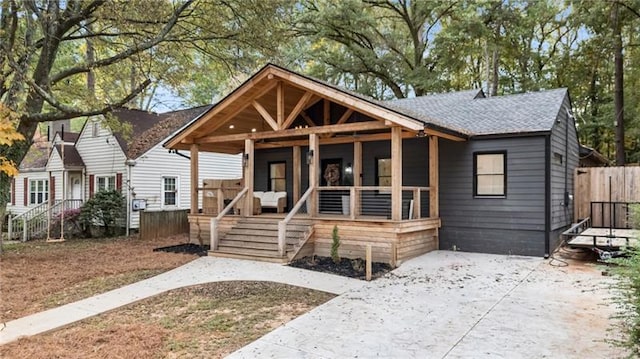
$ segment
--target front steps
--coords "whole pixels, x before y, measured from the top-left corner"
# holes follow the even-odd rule
[[[281,263],[288,263],[288,254],[293,253],[301,242],[310,231],[312,227],[312,221],[308,219],[292,219],[287,226],[286,249],[285,256],[280,256],[278,252],[278,222],[282,221],[282,218],[272,218],[256,216],[257,217],[246,217],[242,218],[233,226],[231,230],[221,237],[217,250],[208,251],[210,256],[243,259]]]

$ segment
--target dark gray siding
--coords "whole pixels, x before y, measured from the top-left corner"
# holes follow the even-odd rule
[[[286,162],[286,189],[288,194],[287,197],[287,208],[292,208],[292,196],[293,184],[291,179],[293,178],[293,166],[292,148],[279,148],[275,149],[256,150],[255,157],[254,188],[257,191],[268,191],[269,171],[269,162]]]
[[[551,230],[554,231],[557,229],[564,228],[571,224],[573,217],[573,204],[570,200],[565,207],[565,191],[570,194],[574,194],[573,185],[573,173],[579,162],[579,148],[574,120],[567,114],[567,110],[571,108],[569,97],[565,97],[562,109],[558,115],[558,119],[552,129],[551,136],[551,164],[550,168],[551,182]]]
[[[451,249],[455,245],[458,250],[480,252],[544,256],[545,234],[545,139],[542,135],[535,137],[525,137],[471,140],[467,142],[457,142],[440,140],[440,214],[442,221],[440,236],[440,249]],[[473,198],[473,153],[478,151],[507,151],[507,194],[505,198]]]

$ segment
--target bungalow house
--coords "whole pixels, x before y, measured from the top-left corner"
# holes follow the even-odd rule
[[[479,252],[547,256],[555,249],[558,236],[572,221],[573,170],[578,164],[578,143],[568,90],[561,89],[506,96],[486,97],[480,89],[392,101],[378,101],[269,63],[209,110],[172,136],[165,144],[167,148],[191,151],[191,213],[189,217],[192,242],[210,242],[210,255],[249,258],[284,262],[307,254],[329,255],[333,229],[337,228],[341,243],[340,255],[344,257],[363,257],[367,246],[371,246],[374,260],[397,264],[409,258],[438,248]],[[210,152],[243,153],[243,189],[232,199],[221,201],[216,215],[203,213],[197,208],[198,198],[202,196],[197,173],[203,155]],[[272,213],[274,195],[284,201],[282,213]]]
[[[34,144],[20,166],[18,175],[12,183],[12,197],[8,209],[13,215],[13,228],[22,228],[23,220],[33,220],[25,236],[36,235],[46,229],[45,223],[49,198],[54,216],[62,207],[63,194],[65,208],[79,208],[83,202],[92,197],[97,191],[115,189],[122,191],[129,203],[128,228],[136,229],[139,225],[139,211],[130,207],[132,203],[143,203],[145,210],[177,210],[190,208],[189,184],[190,177],[188,156],[176,151],[170,152],[162,146],[163,141],[186,123],[207,110],[211,106],[202,106],[195,108],[158,114],[139,110],[120,108],[111,113],[123,130],[113,131],[106,117],[98,116],[88,119],[79,133],[56,132],[52,141]],[[236,178],[240,176],[241,161],[239,156],[214,153],[203,155],[198,178]]]

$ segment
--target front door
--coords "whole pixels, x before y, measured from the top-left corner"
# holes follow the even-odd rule
[[[71,195],[70,199],[82,199],[82,190],[81,179],[79,175],[71,175],[69,178],[71,191],[70,195]]]

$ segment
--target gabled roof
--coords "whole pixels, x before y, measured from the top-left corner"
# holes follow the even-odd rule
[[[19,171],[24,171],[43,170],[46,166],[48,159],[48,142],[34,142],[30,147],[27,153],[21,162],[19,166]]]
[[[464,132],[470,135],[515,134],[541,132],[547,132],[551,130],[569,91],[565,88],[519,94],[489,97],[481,96],[478,90],[464,91],[446,94],[430,95],[414,98],[389,101],[394,105],[411,111],[418,112],[436,119],[445,126]]]
[[[64,142],[66,142],[75,143],[79,137],[80,133],[64,131],[63,136]],[[57,131],[54,136],[54,140],[56,136],[60,136],[62,134],[61,131]]]
[[[126,136],[119,132],[115,132],[114,134],[124,153],[130,158],[135,159],[146,152],[185,124],[211,107],[211,105],[206,105],[182,110],[172,111],[160,114],[141,110],[125,108],[119,108],[113,111],[112,115],[116,117],[120,122],[130,124],[132,129],[131,133]]]
[[[68,144],[64,144],[64,168],[77,167],[84,167],[84,163],[80,155],[74,145]],[[54,147],[59,156],[62,157],[61,150],[61,145],[54,145]],[[66,142],[66,136],[65,139]]]

